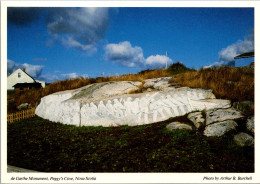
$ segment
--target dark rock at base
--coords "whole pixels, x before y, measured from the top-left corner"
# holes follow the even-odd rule
[[[203,117],[202,112],[192,112],[194,113],[189,113],[187,117],[187,118],[193,122],[194,126],[198,129],[203,125],[205,124],[205,119]]]
[[[228,120],[233,120],[238,119],[243,117],[243,116],[240,111],[238,111],[232,108],[228,108],[230,109],[219,109],[215,110],[215,109],[207,111],[206,112],[206,125],[209,125],[215,122],[222,122]]]
[[[234,120],[226,120],[226,121],[214,123],[207,126],[206,127],[204,131],[204,135],[208,137],[216,137],[214,136],[218,137],[222,136],[226,133],[232,130],[235,130],[238,125],[237,124]]]
[[[242,112],[242,113],[246,115],[251,114],[255,113],[254,112],[254,102],[250,101],[243,101],[241,102],[234,102],[233,104],[233,108],[234,108]]]
[[[253,117],[249,117],[247,120],[246,126],[248,131],[251,131],[249,132],[254,133],[254,115]]]
[[[234,141],[237,145],[242,147],[246,146],[250,146],[254,145],[254,138],[250,135],[246,133],[242,132],[234,136]]]

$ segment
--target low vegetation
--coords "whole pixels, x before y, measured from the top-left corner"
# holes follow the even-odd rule
[[[50,122],[38,117],[36,117],[19,122],[8,124],[7,139],[8,164],[24,168],[45,172],[219,172],[223,173],[230,172],[254,172],[254,149],[250,147],[239,148],[234,144],[230,136],[224,136],[220,138],[209,139],[201,134],[201,132],[193,131],[176,130],[171,132],[166,129],[166,125],[175,120],[190,123],[186,117],[179,117],[166,121],[153,124],[131,127],[127,126],[113,127],[79,127]]]
[[[197,88],[212,89],[217,98],[229,99],[233,101],[254,100],[254,66],[247,67],[235,68],[228,67],[210,68],[197,70],[193,70],[186,67],[180,63],[176,63],[171,65],[168,69],[149,70],[145,70],[140,72],[136,74],[129,74],[118,76],[103,77],[93,78],[87,78],[79,77],[75,79],[71,79],[60,81],[55,82],[47,86],[43,89],[31,90],[21,94],[10,94],[8,97],[8,113],[15,111],[17,106],[23,103],[30,103],[33,107],[40,103],[40,99],[45,96],[53,93],[61,91],[74,89],[82,87],[90,84],[97,83],[112,81],[139,81],[144,82],[145,79],[163,77],[168,77],[170,76],[174,78],[171,82],[177,83],[182,86],[185,86]]]
[[[176,82],[183,86],[187,86],[197,88],[212,89],[217,98],[228,99],[234,101],[240,101],[249,100],[254,101],[254,68],[251,64],[251,66],[236,68],[229,67],[225,67],[211,68],[201,69],[197,71],[191,71],[175,75],[172,82]]]

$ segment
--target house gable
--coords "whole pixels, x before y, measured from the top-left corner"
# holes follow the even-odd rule
[[[7,82],[7,90],[14,90],[14,87],[13,86],[18,83],[34,83],[35,81],[31,76],[19,68],[20,69],[18,69],[9,76],[8,75]]]

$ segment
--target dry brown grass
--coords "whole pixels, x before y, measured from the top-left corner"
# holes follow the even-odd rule
[[[250,100],[254,100],[254,71],[253,67],[233,68],[226,67],[202,69],[198,71],[187,69],[183,64],[177,63],[176,65],[172,65],[168,70],[163,69],[159,70],[147,70],[140,72],[137,74],[127,74],[119,76],[115,76],[92,78],[83,78],[81,77],[74,79],[58,81],[46,86],[45,88],[41,89],[26,91],[28,92],[18,95],[14,95],[15,100],[13,106],[17,106],[25,102],[29,103],[34,107],[39,103],[41,98],[50,94],[61,91],[74,89],[82,87],[90,84],[97,83],[112,81],[139,81],[143,83],[145,79],[163,77],[174,76],[174,80],[171,82],[177,82],[182,86],[186,86],[196,88],[212,89],[217,98],[221,98],[228,99],[235,101]],[[141,92],[142,88],[140,86],[140,90],[132,91],[131,93]],[[173,75],[177,70],[180,74]],[[8,111],[13,108],[8,107]]]
[[[237,68],[223,67],[218,68],[214,68],[202,69],[198,71],[193,71],[179,74],[175,75],[175,77],[171,82],[176,82],[183,86],[187,86],[197,88],[212,89],[217,98],[229,99],[233,101],[254,100],[254,69],[251,67]]]
[[[22,103],[30,103],[33,107],[39,104],[41,98],[50,94],[61,91],[74,89],[82,87],[91,84],[95,83],[99,83],[113,81],[139,81],[143,83],[145,79],[161,77],[170,76],[169,72],[166,70],[147,70],[149,71],[145,71],[138,73],[140,74],[127,74],[119,76],[100,77],[96,78],[87,78],[79,77],[75,79],[70,79],[66,80],[58,81],[46,86],[45,88],[41,89],[35,89],[28,91],[25,92],[25,93],[13,95],[15,99],[15,106],[17,106],[21,104]],[[140,90],[134,92],[140,92],[141,87]],[[13,106],[12,108],[9,109],[13,109]]]

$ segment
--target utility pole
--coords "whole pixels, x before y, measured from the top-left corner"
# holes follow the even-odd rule
[[[167,69],[167,50],[166,53],[166,65],[165,69]]]

